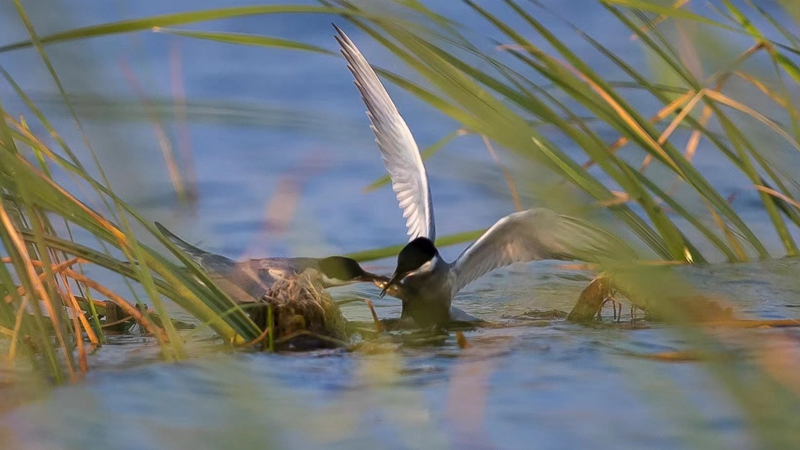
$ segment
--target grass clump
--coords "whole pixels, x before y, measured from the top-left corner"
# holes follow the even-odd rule
[[[259,341],[264,342],[264,338],[268,337],[271,344],[267,347],[273,350],[298,349],[298,350],[337,347],[343,347],[347,340],[347,323],[338,306],[320,284],[304,272],[295,278],[280,279],[270,287],[259,303],[249,307],[250,315],[256,325],[264,331]]]

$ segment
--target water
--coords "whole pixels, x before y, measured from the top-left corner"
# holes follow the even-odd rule
[[[683,336],[664,326],[587,328],[557,320],[535,320],[507,328],[480,329],[466,334],[471,348],[459,350],[453,336],[441,346],[384,348],[372,352],[271,355],[219,352],[208,342],[190,342],[191,361],[178,364],[160,363],[155,345],[141,342],[105,346],[91,360],[93,370],[83,383],[57,389],[50,397],[6,411],[0,418],[0,434],[5,448],[80,449],[327,448],[671,448],[697,445],[707,448],[753,448],[744,417],[702,363],[664,363],[634,356],[688,348]],[[179,208],[172,194],[161,155],[147,121],[114,116],[101,107],[78,109],[89,118],[87,130],[117,190],[153,220],[160,220],[190,241],[232,257],[303,254],[311,256],[354,251],[403,242],[406,230],[392,193],[387,189],[363,195],[362,188],[384,173],[358,94],[340,58],[195,41],[149,33],[51,47],[53,59],[70,92],[129,98],[135,112],[138,102],[124,65],[131,67],[149,97],[171,100],[170,50],[178,49],[186,98],[217,109],[190,108],[190,142],[199,193],[195,211]],[[485,227],[514,209],[500,174],[478,138],[462,137],[427,163],[440,235]],[[592,274],[539,262],[499,271],[468,287],[455,301],[465,311],[496,323],[532,310],[569,310]],[[739,265],[720,265],[683,271],[694,284],[728,296],[744,315],[769,318],[798,316],[797,260]],[[156,1],[48,4],[31,1],[29,6],[41,35],[75,26],[200,8],[242,5],[238,2]],[[194,28],[271,34],[335,49],[329,17],[284,16],[223,20]],[[33,51],[1,55],[4,66],[53,113],[70,142],[81,142],[65,115],[59,116],[53,88]],[[459,127],[399,90],[388,86],[422,148]],[[563,6],[561,13],[580,23],[629,60],[644,61],[637,49],[597,6]],[[757,230],[770,228],[752,190],[701,151],[698,166],[720,168],[711,180],[725,193],[738,193],[736,204]],[[800,335],[792,329],[733,332],[729,338],[744,355],[761,339],[794,351]],[[286,197],[286,184],[300,186],[289,224],[268,220],[271,200]],[[408,74],[400,65],[359,32],[345,27],[373,63]],[[11,8],[1,6],[0,43],[25,38]],[[454,13],[480,32],[495,35],[454,1],[431,1],[443,13]],[[380,317],[398,317],[399,304],[388,299],[375,301]],[[376,298],[375,288],[358,286],[334,291],[335,295],[359,294]],[[346,305],[345,314],[351,319],[370,320],[364,305]],[[238,104],[231,117],[218,114],[226,102]],[[5,104],[18,107],[4,84],[0,89]],[[445,259],[453,259],[464,246],[443,249]],[[553,32],[569,37],[568,29],[554,21]],[[181,130],[168,121],[168,132],[179,141]],[[601,74],[612,71],[605,60],[596,59]],[[391,271],[390,260],[376,263],[376,270]],[[771,249],[780,249],[776,238],[768,242]]]

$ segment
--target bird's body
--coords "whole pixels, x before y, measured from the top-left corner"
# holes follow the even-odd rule
[[[492,270],[514,263],[545,259],[569,259],[596,260],[600,257],[614,258],[631,252],[624,242],[607,232],[587,222],[540,208],[517,212],[502,218],[471,245],[452,264],[443,260],[435,246],[435,229],[433,205],[426,170],[411,132],[372,68],[350,38],[340,29],[334,25],[338,33],[337,40],[365,104],[374,134],[408,228],[409,242],[398,255],[395,273],[389,282],[375,281],[383,290],[403,301],[403,317],[413,318],[420,326],[443,325],[452,319],[451,300],[463,287]]]
[[[167,239],[192,257],[218,287],[237,303],[250,303],[260,301],[272,288],[275,283],[281,280],[289,280],[297,278],[301,273],[307,273],[311,280],[325,288],[345,285],[360,281],[371,282],[376,279],[386,279],[364,271],[355,260],[337,256],[325,258],[297,257],[280,258],[276,257],[235,261],[224,256],[205,251],[188,243],[157,222],[156,227]]]
[[[447,321],[451,323],[477,323],[486,322],[482,319],[474,316],[451,304],[452,295],[450,295],[452,285],[451,281],[440,282],[434,277],[414,276],[399,283],[388,285],[389,278],[374,281],[379,288],[384,289],[391,296],[401,300],[403,307],[400,318],[405,321],[410,319],[415,326],[426,326]],[[443,262],[442,267],[447,266],[446,271],[439,269],[438,276],[450,276],[449,264]],[[446,304],[450,304],[448,316],[444,314]],[[437,286],[442,289],[430,289],[430,286]]]
[[[412,318],[421,328],[448,322],[451,316],[451,303],[454,281],[454,276],[451,265],[437,257],[430,269],[407,275],[401,282],[403,308],[401,318]]]

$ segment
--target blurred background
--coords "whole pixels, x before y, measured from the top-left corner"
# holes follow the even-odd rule
[[[796,329],[713,330],[713,346],[685,330],[659,324],[578,326],[561,320],[596,273],[563,263],[541,262],[502,269],[471,285],[454,302],[460,309],[494,322],[526,314],[530,319],[516,327],[480,329],[466,334],[471,348],[459,349],[454,335],[438,346],[377,348],[373,351],[283,355],[221,351],[208,339],[189,342],[190,360],[177,364],[163,363],[158,346],[139,336],[123,337],[100,348],[88,359],[91,370],[80,383],[46,391],[8,376],[6,406],[0,399],[0,441],[8,449],[395,448],[789,448],[800,441],[797,365],[800,336]],[[372,64],[426,87],[432,84],[345,17],[318,13],[256,15],[141,27],[142,31],[58,40],[45,46],[50,68],[35,47],[9,48],[32,38],[25,18],[40,37],[104,23],[272,3],[249,1],[118,0],[103,2],[25,0],[0,3],[0,64],[98,179],[92,149],[116,194],[149,221],[160,221],[189,242],[235,259],[346,254],[402,244],[406,239],[405,222],[390,187],[368,188],[386,174],[357,89],[335,42],[332,21],[344,29]],[[440,237],[485,228],[518,207],[546,206],[574,214],[593,201],[586,194],[563,188],[563,178],[532,159],[498,145],[490,150],[480,134],[458,133],[465,125],[391,82],[385,85],[422,149],[444,143],[426,162]],[[677,147],[694,146],[689,161],[732,206],[774,258],[761,261],[749,247],[750,261],[734,264],[681,217],[674,220],[713,264],[681,267],[673,272],[685,285],[723,297],[742,316],[768,319],[797,318],[799,302],[798,264],[775,223],[754,184],[705,137],[695,147],[692,127],[683,125],[668,138]],[[584,38],[584,32],[658,86],[685,86],[603,1],[559,2],[519,2],[603,79],[632,83],[623,69]],[[755,38],[705,24],[694,17],[661,18],[651,7],[646,16],[657,23],[659,37],[673,44],[688,71],[701,80],[734,66],[774,87],[789,82],[782,94],[789,104],[797,98],[796,73],[775,77],[774,60],[765,51],[739,62]],[[793,110],[739,78],[731,82],[736,101],[773,118],[790,140],[736,107],[731,119],[786,178],[798,172],[796,121]],[[510,39],[465,1],[431,0],[396,2],[351,2],[373,12],[416,21],[420,5],[456,22],[477,51],[501,58]],[[754,24],[797,33],[796,8],[792,2],[677,2],[689,13],[731,24],[733,7],[746,9]],[[0,81],[0,99],[7,114],[25,118],[32,133],[51,146],[57,142],[10,83]],[[175,33],[238,33],[282,38],[333,53],[237,44]],[[551,86],[556,83],[510,56],[506,63],[584,118],[596,112]],[[522,16],[500,1],[476,2],[549,53],[557,48],[529,28]],[[529,117],[533,127],[578,164],[587,161],[585,150],[545,119]],[[332,291],[334,297],[360,296],[373,299],[380,317],[399,317],[399,301],[377,298],[377,288],[358,285]],[[630,106],[648,118],[665,106],[646,91],[632,88],[624,94]],[[588,214],[626,238],[650,260],[660,257],[603,210]],[[54,166],[53,178],[78,198],[101,211],[104,207],[65,171]],[[670,192],[707,223],[715,223],[691,189],[679,186]],[[735,360],[655,359],[641,356],[696,349]],[[604,121],[585,119],[607,146],[619,139],[621,132]],[[350,320],[370,320],[369,311],[360,302],[342,308]],[[457,55],[480,71],[492,71],[490,63],[462,49]],[[675,186],[674,175],[654,164],[652,179],[666,188]],[[644,153],[635,145],[620,149],[621,158],[640,166]],[[789,57],[797,58],[797,42],[772,28],[766,37],[787,42]],[[394,257],[365,262],[366,269],[391,273]],[[115,290],[126,290],[124,281],[88,267]],[[645,4],[669,9],[673,2],[610,2],[621,8]],[[444,258],[453,261],[467,242],[442,248]],[[612,190],[626,190],[601,171],[594,176]],[[192,320],[187,312],[168,303],[172,318]],[[52,67],[69,99],[67,104],[51,73]],[[141,233],[141,242],[157,247],[155,237]],[[724,127],[710,124],[711,133],[724,134]],[[320,2],[291,2],[318,8]],[[790,225],[788,240],[800,236]],[[787,196],[798,184],[787,183]]]

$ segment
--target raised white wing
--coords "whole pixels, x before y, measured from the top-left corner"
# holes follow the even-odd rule
[[[455,280],[453,287],[453,296],[469,283],[494,270],[514,263],[548,259],[565,260],[580,260],[594,262],[604,259],[627,259],[636,258],[633,250],[615,236],[587,222],[574,218],[560,215],[550,210],[541,207],[508,215],[497,222],[459,256],[453,265]]]
[[[384,87],[367,61],[347,35],[340,29],[334,25],[339,34],[336,38],[342,48],[341,52],[348,62],[348,67],[355,78],[355,84],[361,93],[376,140],[382,154],[383,161],[392,181],[392,186],[407,222],[409,241],[419,237],[425,237],[435,241],[435,231],[432,202],[426,172],[417,146],[410,130],[396,108]]]

